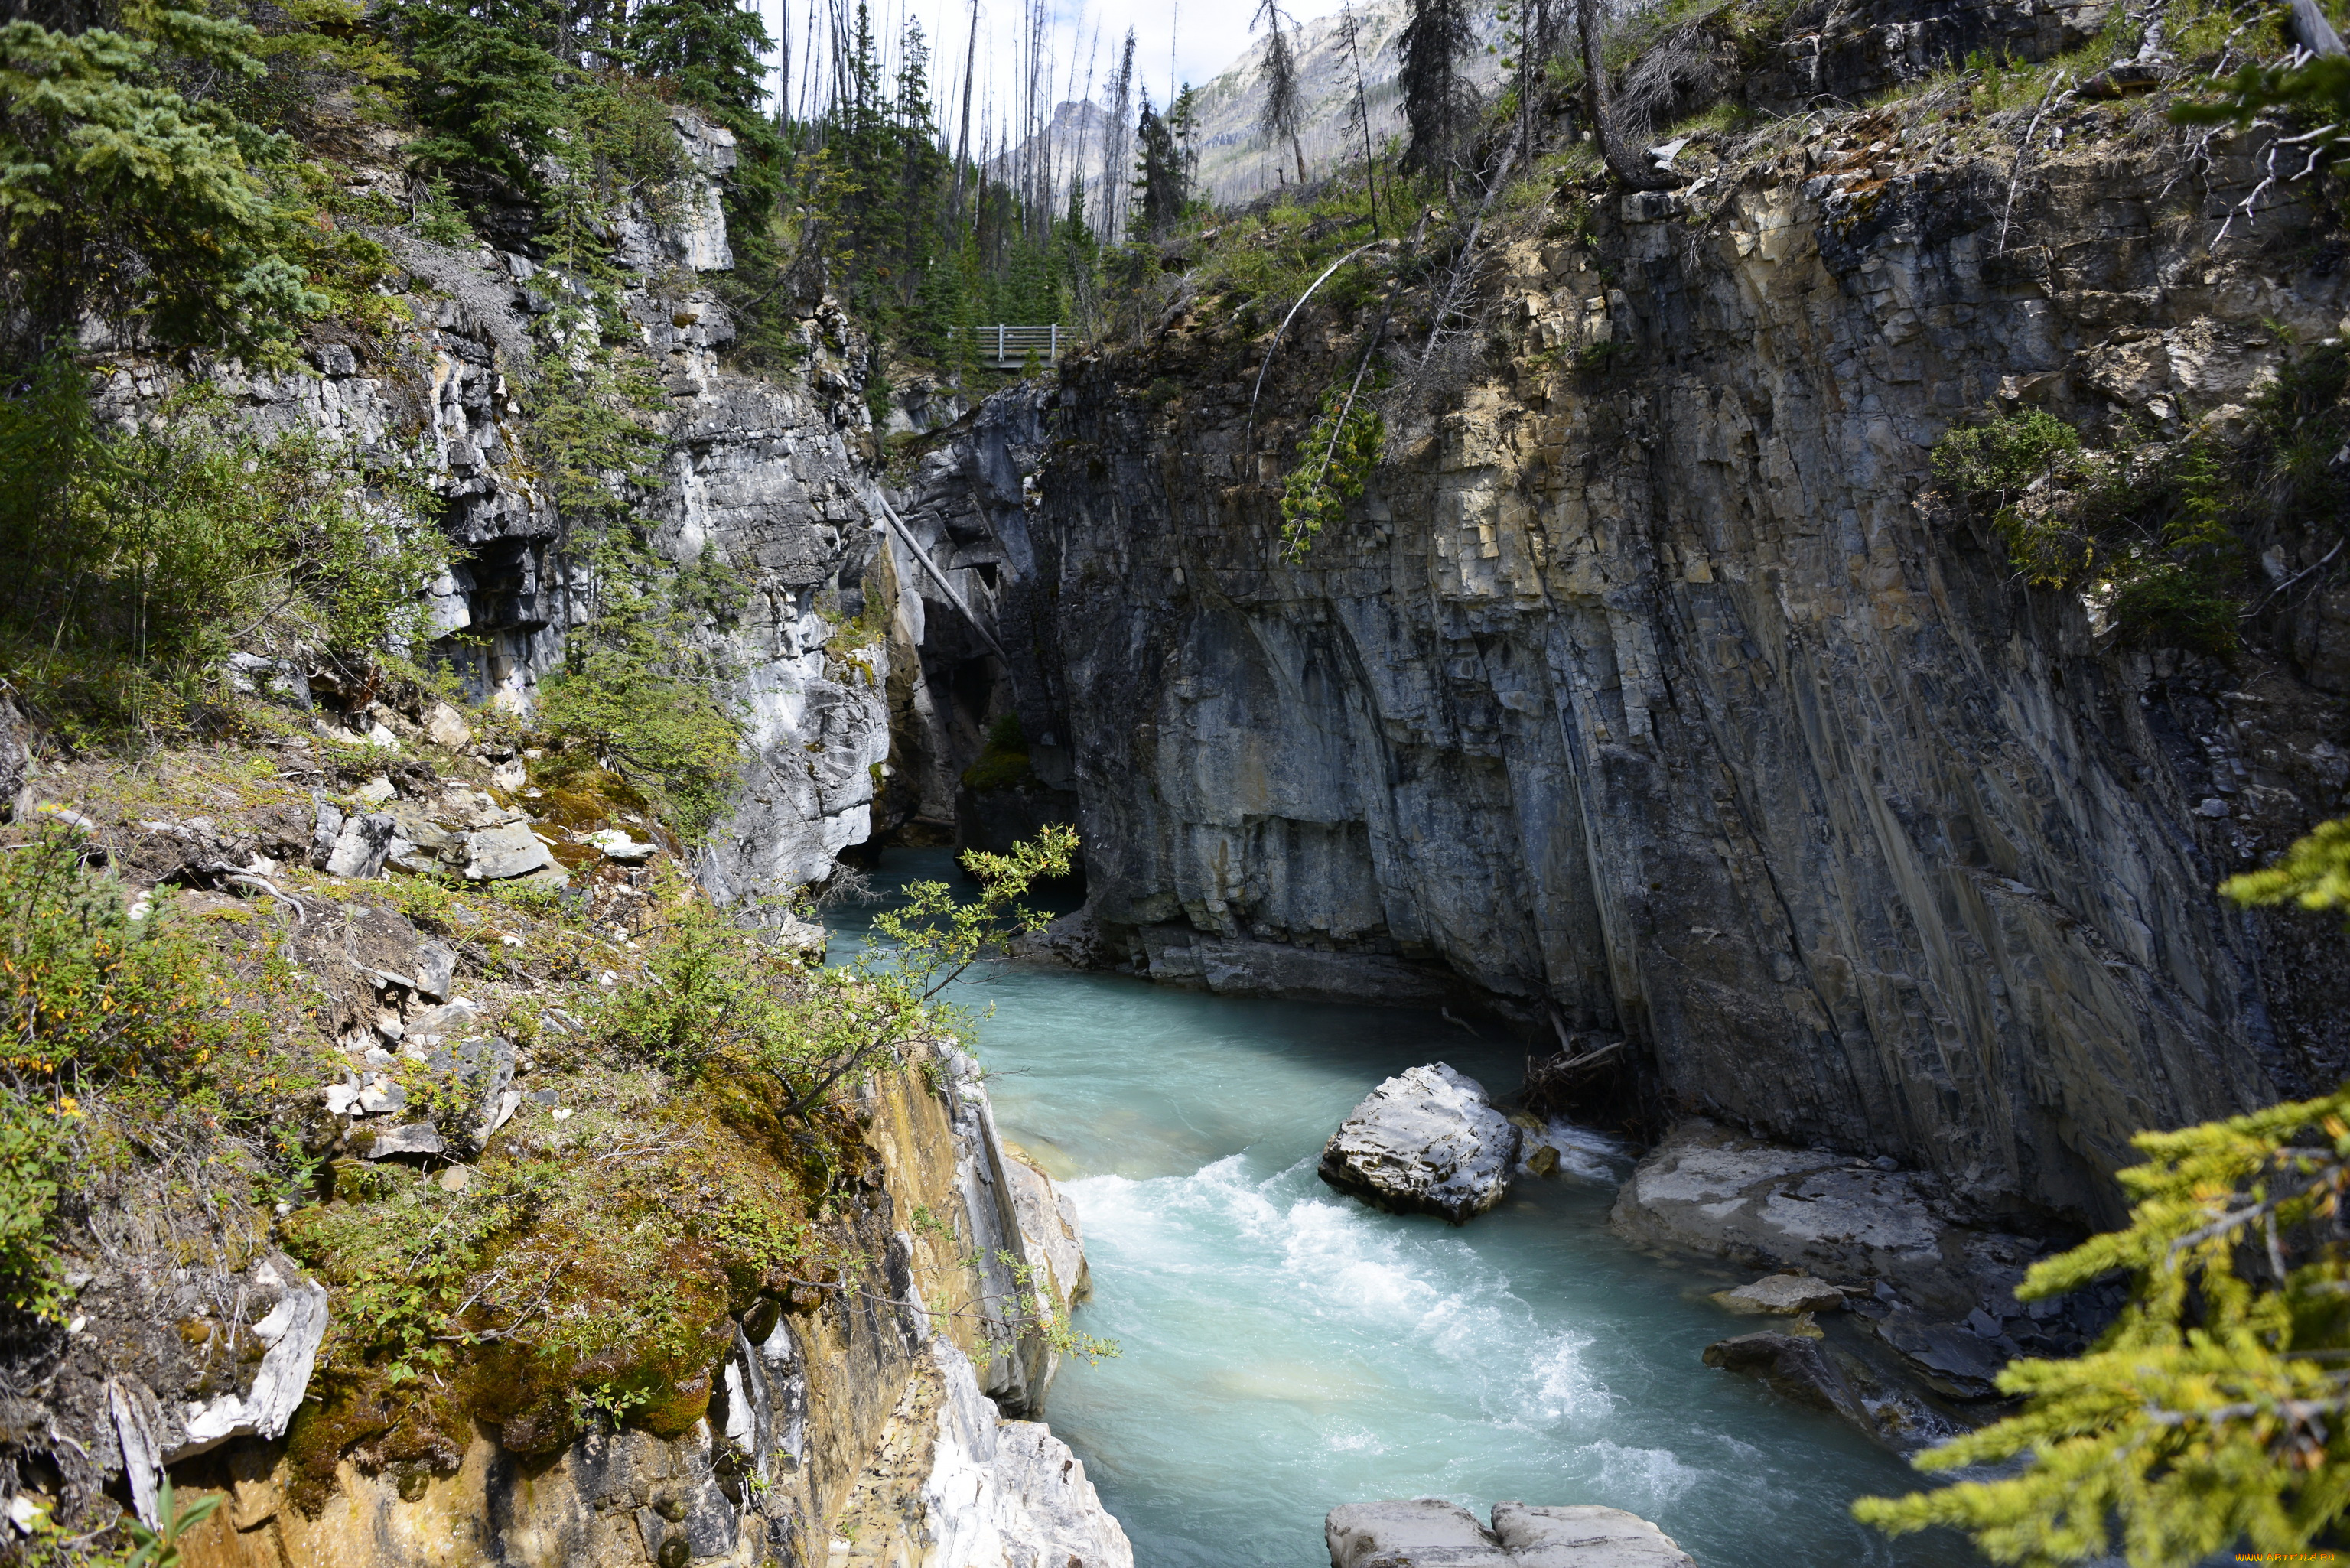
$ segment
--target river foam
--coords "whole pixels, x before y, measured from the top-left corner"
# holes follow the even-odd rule
[[[1706,1343],[1753,1328],[1705,1299],[1731,1277],[1637,1254],[1605,1231],[1605,1216],[1627,1151],[1589,1128],[1553,1127],[1562,1175],[1522,1178],[1502,1207],[1465,1227],[1374,1211],[1321,1184],[1314,1164],[1328,1134],[1378,1079],[1416,1063],[1444,1059],[1499,1093],[1514,1086],[1523,1046],[1471,1040],[1433,1014],[1215,998],[1107,977],[1016,968],[965,985],[963,1001],[996,1009],[980,1038],[1001,1126],[1061,1179],[1083,1218],[1095,1290],[1076,1326],[1120,1343],[1118,1357],[1065,1366],[1045,1412],[1128,1529],[1139,1568],[1311,1568],[1325,1561],[1320,1520],[1337,1502],[1435,1494],[1482,1511],[1495,1500],[1608,1503],[1656,1519],[1708,1568],[1956,1563],[1975,1561],[1955,1539],[1884,1540],[1848,1519],[1851,1498],[1915,1485],[1908,1469],[1834,1420],[1775,1402],[1751,1383],[1700,1366]],[[949,873],[942,853],[890,852],[879,879]]]

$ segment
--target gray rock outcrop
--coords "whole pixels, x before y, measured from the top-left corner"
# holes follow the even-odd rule
[[[1788,1315],[1841,1309],[1844,1303],[1843,1292],[1836,1286],[1806,1275],[1775,1274],[1731,1290],[1716,1293],[1713,1299],[1731,1311],[1747,1314]]]
[[[392,817],[380,814],[346,816],[339,825],[326,855],[323,868],[330,876],[364,879],[379,875],[394,841],[396,826]]]
[[[1610,1228],[1637,1244],[1720,1258],[1759,1268],[1804,1270],[1809,1277],[1774,1276],[1716,1297],[1732,1311],[1806,1312],[1852,1306],[1911,1378],[1948,1398],[1990,1398],[1998,1369],[2018,1355],[2074,1355],[2106,1321],[2119,1296],[2110,1285],[2027,1304],[2012,1293],[2046,1244],[1962,1220],[1936,1178],[1819,1150],[1776,1147],[1701,1121],[1679,1127],[1641,1161],[1617,1192]]]
[[[1401,1213],[1430,1213],[1457,1225],[1492,1208],[1503,1198],[1516,1161],[1522,1131],[1492,1106],[1482,1085],[1442,1063],[1415,1067],[1382,1082],[1352,1113],[1326,1144],[1317,1169],[1325,1183],[1380,1208]]]
[[[0,820],[20,821],[32,808],[33,794],[30,782],[34,767],[30,724],[12,691],[0,691]]]
[[[201,1287],[165,1288],[183,1314],[174,1325],[182,1344],[105,1382],[105,1402],[120,1467],[140,1518],[152,1527],[163,1523],[157,1499],[165,1465],[209,1452],[235,1438],[276,1438],[285,1432],[302,1402],[328,1322],[328,1293],[280,1252],[259,1259],[235,1279],[239,1314],[221,1322]],[[82,1313],[85,1324],[101,1301],[112,1305],[114,1281],[102,1279]]]
[[[1960,1426],[1924,1401],[1912,1391],[1882,1378],[1856,1355],[1833,1345],[1819,1335],[1768,1331],[1727,1338],[1706,1347],[1701,1355],[1703,1365],[1752,1378],[1777,1396],[1797,1405],[1840,1417],[1876,1441],[1898,1452],[1911,1452],[1952,1435]]]
[[[469,835],[465,841],[463,874],[471,880],[508,880],[544,872],[564,877],[547,845],[525,824],[483,828]]]
[[[1620,1510],[1594,1505],[1535,1506],[1506,1501],[1494,1504],[1489,1530],[1469,1510],[1440,1499],[1352,1503],[1331,1511],[1325,1522],[1332,1568],[1694,1568],[1693,1561],[1654,1524]]]
[[[1762,1269],[1802,1268],[1824,1281],[1859,1285],[1883,1280],[1904,1297],[1955,1320],[1990,1303],[1995,1316],[2021,1314],[2012,1293],[2040,1244],[2011,1235],[1955,1223],[1928,1177],[1825,1151],[1773,1146],[1706,1122],[1679,1126],[1637,1166],[1611,1209],[1610,1228],[1634,1242],[1723,1258]]]
[[[734,373],[720,363],[736,327],[706,278],[733,267],[720,191],[737,160],[732,133],[683,108],[672,113],[682,170],[664,199],[633,201],[612,220],[622,320],[596,324],[608,337],[632,335],[666,391],[662,450],[630,505],[653,524],[652,547],[665,564],[723,563],[749,589],[735,613],[705,617],[689,634],[717,667],[738,672],[728,693],[743,718],[750,778],[711,837],[704,878],[724,897],[792,888],[829,874],[837,852],[868,837],[877,773],[889,754],[886,649],[846,635],[823,611],[858,602],[877,552],[863,392],[864,338],[836,306],[819,297],[782,299],[808,353],[801,374],[776,382]],[[403,228],[380,233],[401,277],[414,328],[365,358],[345,344],[318,345],[298,369],[213,368],[209,380],[240,419],[265,438],[297,431],[425,493],[452,552],[449,567],[425,588],[430,656],[453,668],[472,699],[525,711],[596,598],[591,565],[573,554],[519,390],[548,348],[542,328],[552,301],[577,285],[516,250],[443,248]],[[380,829],[320,846],[350,876],[374,876],[385,861],[412,870],[451,852],[402,826],[397,839],[379,854]],[[99,384],[99,405],[109,423],[136,419],[172,391],[176,373],[160,366],[121,365]],[[495,824],[480,824],[466,875],[560,879],[561,870]],[[396,136],[378,140],[380,183],[404,191]],[[278,673],[246,670],[247,685],[274,689]]]

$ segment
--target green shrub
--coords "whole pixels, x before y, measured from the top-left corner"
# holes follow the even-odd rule
[[[67,1299],[48,1228],[59,1191],[52,1168],[57,1151],[53,1115],[11,1090],[0,1090],[0,1303],[14,1311],[54,1321]]]
[[[587,742],[578,753],[558,753],[534,774],[559,787],[572,768],[608,764],[656,798],[662,819],[688,839],[699,838],[723,813],[738,786],[743,760],[741,724],[731,704],[709,684],[676,673],[676,649],[653,663],[626,646],[577,648],[567,664],[541,684],[537,720],[547,731]],[[588,629],[593,635],[612,636],[608,620]]]
[[[2199,432],[2169,446],[2139,444],[2126,428],[2122,453],[2089,452],[2072,426],[2042,410],[2033,410],[1947,431],[1933,450],[1931,469],[1948,493],[1990,522],[2022,579],[2033,586],[2086,594],[2123,641],[2170,644],[2218,655],[2237,646],[2243,558],[2241,528],[2252,520],[2245,486],[2261,484],[2265,437],[2258,433],[2241,448],[2230,448]]]
[[[47,361],[15,395],[0,400],[0,552],[20,566],[0,587],[0,658],[53,719],[97,735],[132,725],[152,729],[174,707],[173,691],[199,689],[231,651],[257,649],[305,659],[338,658],[364,670],[420,634],[424,611],[416,589],[442,568],[446,550],[437,531],[394,504],[369,508],[357,499],[362,481],[343,455],[306,431],[267,442],[233,427],[216,400],[193,392],[174,400],[144,428],[106,433],[95,426],[79,369],[61,356]]]
[[[1325,529],[1343,524],[1347,503],[1360,497],[1383,452],[1385,431],[1382,416],[1366,400],[1351,395],[1349,389],[1335,385],[1326,393],[1319,416],[1299,441],[1295,465],[1286,479],[1281,507],[1283,518],[1281,554],[1292,565],[1303,561]]]
[[[446,247],[469,249],[478,243],[474,230],[452,194],[446,177],[434,176],[423,181],[424,196],[417,204],[415,222],[418,233],[426,240]]]
[[[20,1089],[52,1098],[70,1112],[74,1096],[87,1088],[137,1079],[166,1092],[186,1092],[192,1075],[232,1048],[251,1044],[253,1025],[227,1011],[229,978],[203,940],[166,903],[156,904],[140,919],[131,919],[120,883],[83,865],[78,836],[60,830],[0,857],[0,1026],[6,1075]]]
[[[560,1085],[576,1115],[559,1124],[527,1113],[495,1137],[455,1192],[415,1171],[343,1161],[329,1201],[299,1209],[284,1222],[287,1247],[335,1288],[337,1302],[315,1387],[290,1438],[296,1505],[315,1506],[347,1455],[372,1463],[454,1468],[478,1420],[496,1422],[509,1449],[546,1454],[590,1428],[625,1422],[672,1436],[700,1417],[709,1398],[708,1369],[756,1302],[855,1268],[816,1227],[859,1137],[839,1092],[903,1061],[912,1046],[957,1027],[940,993],[987,949],[1039,920],[1017,902],[1036,877],[1066,874],[1075,836],[1064,827],[1005,856],[966,857],[984,890],[977,900],[956,900],[942,883],[915,888],[910,907],[875,922],[890,940],[843,969],[808,968],[696,895],[671,902],[646,931],[644,970],[598,1002],[567,1002],[588,1015],[585,1044],[538,1041],[539,1076]]]
[[[2033,483],[2050,478],[2082,451],[2082,437],[2070,424],[2042,410],[2031,409],[2016,414],[1997,416],[1972,426],[1953,427],[1937,441],[1930,458],[1931,472],[1944,487],[1973,505],[1994,510],[2010,504]]]
[[[961,782],[975,793],[983,794],[1018,787],[1031,782],[1035,776],[1018,714],[1006,712],[991,722],[985,733],[985,743],[980,756],[961,774]]]

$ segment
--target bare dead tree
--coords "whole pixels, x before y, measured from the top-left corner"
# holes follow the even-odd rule
[[[955,155],[949,217],[951,226],[960,222],[966,165],[969,154],[973,82],[975,72],[979,7],[978,0],[972,0],[971,20],[962,96],[961,122]]]
[[[1103,196],[1100,236],[1105,244],[1114,244],[1121,233],[1128,197],[1128,185],[1136,39],[1133,30],[1128,29],[1118,68],[1109,84],[1102,171]]]
[[[1576,0],[1578,34],[1585,73],[1587,110],[1606,163],[1617,181],[1633,190],[1671,190],[1682,182],[1669,174],[1651,168],[1625,144],[1620,128],[1611,111],[1603,49],[1603,17],[1600,0]]]
[[[1365,153],[1365,171],[1373,238],[1380,237],[1375,169],[1375,158],[1368,119],[1367,91],[1358,47],[1358,26],[1348,2],[1343,5],[1339,34],[1346,47],[1354,79],[1354,92],[1350,111],[1353,130],[1360,135]]]
[[[1258,72],[1266,95],[1259,126],[1269,140],[1276,143],[1284,139],[1290,142],[1299,184],[1305,184],[1306,173],[1300,136],[1302,114],[1295,54],[1291,47],[1284,16],[1276,0],[1260,0],[1251,28],[1264,25],[1268,30]]]

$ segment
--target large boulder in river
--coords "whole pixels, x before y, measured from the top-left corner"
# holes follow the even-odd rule
[[[1432,1213],[1458,1225],[1497,1204],[1504,1192],[1518,1154],[1520,1129],[1492,1106],[1482,1085],[1441,1063],[1411,1068],[1381,1083],[1353,1112],[1325,1147],[1318,1173],[1331,1186],[1389,1211]]]
[[[1326,1540],[1333,1568],[1695,1568],[1693,1561],[1654,1524],[1622,1511],[1598,1506],[1535,1506],[1506,1501],[1494,1504],[1490,1530],[1466,1509],[1440,1498],[1356,1503],[1333,1510],[1326,1519]]]

